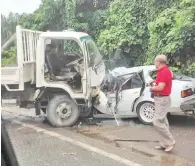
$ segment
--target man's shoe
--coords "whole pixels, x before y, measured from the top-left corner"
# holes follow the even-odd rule
[[[166,148],[162,146],[155,146],[154,148],[157,150],[165,150]]]
[[[173,144],[172,146],[170,146],[166,147],[165,152],[171,152],[173,150],[174,146]]]

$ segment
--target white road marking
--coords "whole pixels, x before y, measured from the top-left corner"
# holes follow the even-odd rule
[[[20,122],[19,124],[23,126],[23,127],[30,128],[34,130],[36,130],[36,132],[43,132],[43,133],[51,136],[62,140],[72,144],[80,147],[89,151],[97,153],[104,156],[121,163],[129,166],[141,166],[141,165],[129,160],[116,155],[105,151],[92,146],[81,142],[65,136],[48,130],[38,127],[37,126],[23,123]]]

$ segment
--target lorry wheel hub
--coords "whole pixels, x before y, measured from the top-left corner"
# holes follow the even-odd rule
[[[59,117],[63,119],[69,118],[71,114],[71,108],[68,104],[64,103],[62,104],[60,104],[57,109],[56,111]]]

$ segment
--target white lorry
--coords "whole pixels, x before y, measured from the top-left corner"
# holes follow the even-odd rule
[[[100,87],[105,75],[105,67],[101,56],[93,40],[88,34],[71,30],[60,32],[42,32],[24,29],[17,25],[16,30],[17,52],[17,65],[13,66],[6,66],[1,68],[1,72],[2,104],[8,104],[14,101],[18,106],[26,108],[35,108],[37,116],[42,111],[46,113],[48,120],[53,126],[60,127],[73,125],[77,120],[79,116],[87,116],[90,112],[93,97],[97,96],[100,91]]]

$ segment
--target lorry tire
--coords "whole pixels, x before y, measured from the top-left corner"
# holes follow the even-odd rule
[[[69,96],[64,95],[60,95],[52,98],[48,104],[47,109],[47,118],[50,123],[55,127],[68,127],[74,125],[78,119],[80,114],[79,110],[76,104]]]
[[[155,110],[154,103],[149,101],[145,101],[140,103],[139,103],[136,110],[137,112],[138,117],[141,122],[146,125],[152,125],[152,120],[154,117]]]

